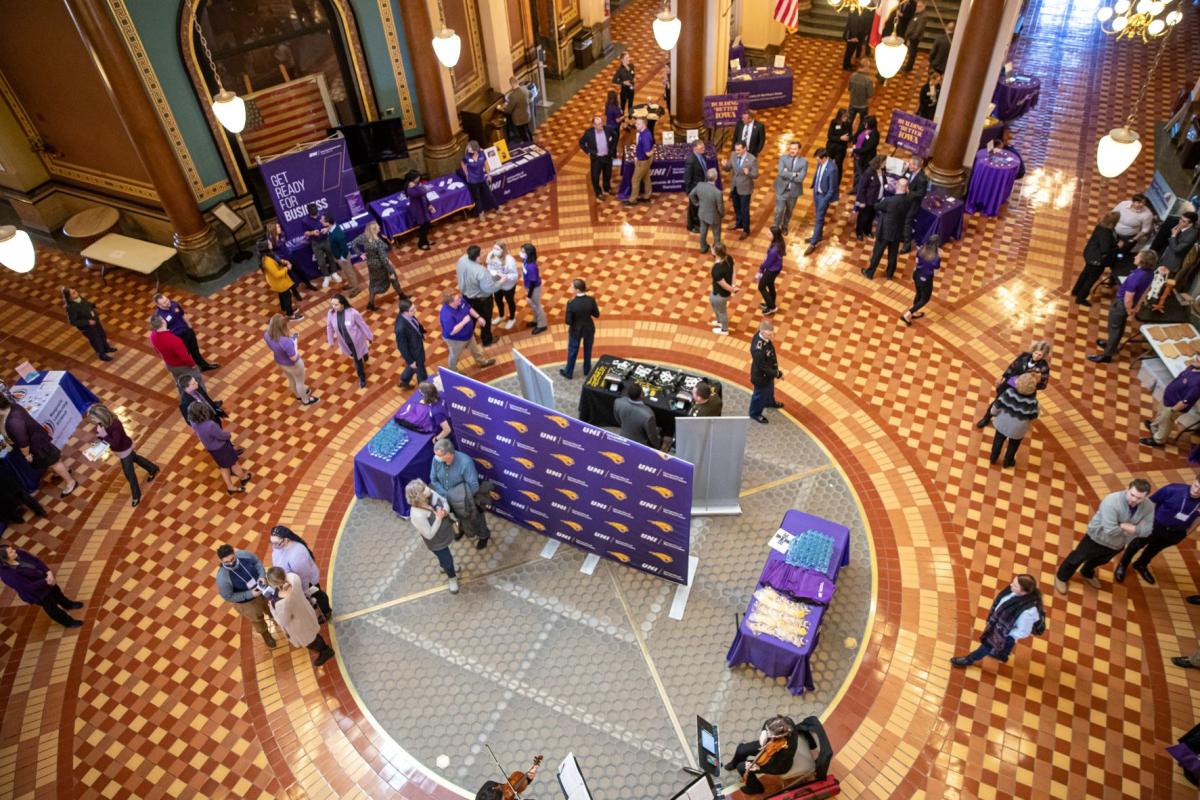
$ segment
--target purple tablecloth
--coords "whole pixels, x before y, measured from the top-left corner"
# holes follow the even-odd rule
[[[730,62],[737,60],[739,64],[739,66],[744,68],[746,66],[745,55],[745,45],[738,43],[730,45],[728,58]]]
[[[433,221],[463,210],[471,208],[473,203],[466,185],[457,175],[448,175],[436,178],[425,184],[429,203],[434,208]],[[409,201],[405,192],[400,192],[373,202],[368,207],[380,225],[382,233],[389,238],[402,235],[417,228],[411,221],[409,215]]]
[[[291,262],[292,268],[288,273],[297,283],[322,277],[316,265],[309,242],[303,236],[294,237],[279,244],[276,249],[277,256]],[[367,223],[375,220],[371,213],[365,211],[342,224],[348,243],[362,233]]]
[[[370,497],[390,502],[394,511],[401,516],[408,516],[409,508],[404,491],[408,482],[417,478],[428,481],[433,457],[432,434],[422,434],[410,431],[408,443],[390,460],[386,461],[370,454],[366,445],[355,455],[353,470],[355,493],[357,497]],[[394,424],[389,416],[387,424]]]
[[[1007,122],[1020,117],[1037,106],[1040,95],[1040,80],[1034,77],[1011,75],[998,82],[992,98],[995,108],[993,113],[995,118]]]
[[[990,154],[986,149],[980,149],[975,159],[968,187],[965,204],[967,213],[980,213],[986,216],[997,216],[1010,195],[1020,167],[1020,159],[1014,154],[999,148]]]
[[[653,154],[654,162],[651,168],[651,181],[654,192],[683,192],[687,159],[691,157],[693,146],[689,143],[678,143],[671,145],[656,145]],[[635,162],[635,151],[633,145],[627,145],[621,167],[621,176],[616,198],[620,201],[628,200],[632,192],[632,180]],[[710,168],[718,168],[717,186],[721,188],[722,184],[715,148],[709,143],[706,147],[706,162]]]
[[[1006,127],[1005,123],[990,117],[985,123],[982,130],[979,145],[981,149],[986,148],[988,142],[993,141],[1000,142],[1004,131]]]
[[[788,105],[792,103],[794,80],[792,69],[787,67],[753,67],[729,72],[725,91],[729,94],[748,93],[750,108],[757,109]]]
[[[755,603],[752,599],[727,655],[727,667],[733,667],[743,663],[749,664],[770,677],[787,676],[787,688],[791,694],[798,695],[815,688],[809,663],[811,655],[819,639],[819,629],[824,607],[817,605],[801,604],[809,607],[810,636],[802,647],[766,634],[756,634],[749,629],[747,622]]]
[[[492,172],[489,178],[489,184],[498,203],[502,204],[534,191],[555,179],[556,172],[551,154],[536,144],[510,150],[510,159],[498,170]]]
[[[940,237],[943,244],[950,241],[961,239],[963,231],[965,206],[961,199],[941,195],[930,192],[925,198],[914,222],[913,237],[918,245],[924,244],[931,235],[936,234]]]

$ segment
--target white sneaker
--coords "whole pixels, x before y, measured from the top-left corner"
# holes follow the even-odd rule
[[[343,283],[343,279],[341,275],[336,273],[331,276],[334,282],[338,284]]]
[[[328,289],[330,284],[330,277],[326,276],[322,282],[322,289]]]
[[[459,580],[455,577],[453,578],[449,578],[449,589],[450,593],[455,594],[459,593]]]
[[[713,332],[719,335],[729,335],[728,331],[723,329],[717,325],[712,328],[712,332]]]
[[[512,329],[515,323],[515,319],[510,319],[502,326],[507,330]]]

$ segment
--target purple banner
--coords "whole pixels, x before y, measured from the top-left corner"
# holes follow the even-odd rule
[[[705,96],[702,101],[704,122],[705,126],[710,128],[735,126],[744,112],[749,109],[749,95],[743,93],[721,95]]]
[[[277,216],[286,238],[302,235],[301,219],[307,216],[306,206],[315,202],[320,213],[329,213],[336,222],[345,222],[353,216],[347,202],[347,196],[358,192],[359,188],[348,156],[344,139],[338,138],[321,143],[304,151],[278,157],[259,166]]]
[[[931,153],[937,128],[934,122],[911,113],[895,110],[892,115],[885,142],[894,146],[901,147],[918,156],[925,157]]]
[[[443,368],[439,371],[458,448],[475,459],[481,475],[497,484],[492,512],[521,526],[595,554],[676,583],[687,583],[693,472],[691,464]]]

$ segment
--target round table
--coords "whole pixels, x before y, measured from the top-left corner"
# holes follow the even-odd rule
[[[994,117],[1003,121],[1011,121],[1023,115],[1037,106],[1040,95],[1040,80],[1033,77],[1018,75],[1009,75],[997,83],[992,100],[995,105]]]
[[[989,153],[986,148],[978,152],[975,159],[965,201],[965,209],[967,213],[980,213],[986,216],[997,216],[1010,195],[1021,163],[1019,157],[1005,150],[997,149]]]
[[[79,212],[67,219],[62,228],[63,234],[68,237],[80,240],[81,248],[85,248],[112,230],[117,224],[119,220],[119,213],[116,209],[105,206],[94,206]],[[85,266],[90,268],[92,264],[89,258],[84,258]]]

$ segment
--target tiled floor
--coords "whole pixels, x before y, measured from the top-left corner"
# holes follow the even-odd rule
[[[1200,717],[1200,676],[1169,666],[1168,657],[1197,647],[1200,615],[1182,600],[1200,583],[1200,564],[1190,542],[1162,556],[1157,587],[1131,581],[1097,590],[1074,584],[1068,598],[1048,595],[1049,633],[1021,646],[1010,663],[952,672],[946,658],[971,644],[990,599],[1015,570],[1033,572],[1048,590],[1052,569],[1078,538],[1097,499],[1137,474],[1159,483],[1185,477],[1184,444],[1153,451],[1136,446],[1141,418],[1151,410],[1127,356],[1100,368],[1082,359],[1103,326],[1102,308],[1077,309],[1065,301],[1085,238],[1097,214],[1151,179],[1148,153],[1118,180],[1102,181],[1093,170],[1095,136],[1123,121],[1154,49],[1100,38],[1093,21],[1097,0],[1034,0],[1029,24],[1010,55],[1019,68],[1044,80],[1040,106],[1016,131],[1031,174],[1000,220],[968,219],[966,240],[949,248],[928,315],[910,330],[895,320],[911,296],[907,265],[896,283],[864,282],[855,271],[866,254],[850,236],[845,202],[831,210],[835,240],[810,260],[794,252],[781,281],[780,347],[785,375],[779,392],[847,475],[874,537],[878,591],[865,657],[825,721],[838,751],[834,768],[849,797],[1195,797],[1162,750]],[[268,528],[280,521],[304,533],[326,566],[351,498],[350,457],[400,399],[388,313],[367,316],[378,336],[368,391],[357,392],[348,362],[327,350],[317,304],[298,331],[320,405],[304,411],[293,405],[258,336],[275,303],[254,274],[209,299],[182,297],[207,349],[225,365],[210,382],[232,412],[231,427],[257,476],[249,495],[230,499],[178,416],[168,377],[147,347],[143,328],[151,294],[146,282],[115,274],[105,289],[72,258],[45,252],[32,276],[0,275],[0,363],[69,368],[121,413],[144,452],[167,470],[135,510],[115,464],[87,464],[69,447],[83,490],[62,501],[52,485],[41,494],[52,516],[8,533],[54,566],[71,594],[89,601],[81,631],[64,632],[5,592],[0,631],[0,797],[453,797],[453,791],[420,769],[372,723],[338,671],[313,672],[303,651],[267,650],[215,594],[212,547],[225,540],[263,552]],[[427,318],[464,242],[533,240],[543,254],[550,312],[560,320],[571,276],[588,276],[605,311],[597,347],[694,365],[732,383],[745,383],[747,340],[756,322],[752,297],[733,303],[734,336],[718,340],[707,331],[705,262],[681,230],[682,199],[668,196],[632,211],[591,201],[575,138],[609,84],[607,69],[540,129],[560,168],[558,182],[479,224],[458,222],[436,232],[437,248],[420,254],[409,243],[396,258],[403,280]],[[990,439],[971,426],[1000,370],[1031,339],[1054,340],[1053,378],[1016,470],[990,469],[982,452]],[[790,130],[812,148],[845,92],[838,42],[791,39],[784,48],[799,88],[794,106],[763,113],[772,139]],[[1197,75],[1197,17],[1187,8],[1175,50],[1165,56],[1136,121],[1145,142],[1177,91]],[[119,354],[102,366],[63,319],[56,289],[69,281],[99,303]],[[647,82],[663,61],[649,34],[655,0],[635,0],[614,19],[614,39],[628,43]],[[732,247],[743,280],[765,248],[770,196],[761,190],[754,203],[755,238]],[[875,98],[876,109],[913,106],[920,80],[915,73],[889,83]],[[539,364],[560,361],[565,335],[561,325],[521,346]],[[456,730],[469,737],[488,721],[468,718]],[[508,373],[507,359],[483,377]]]

